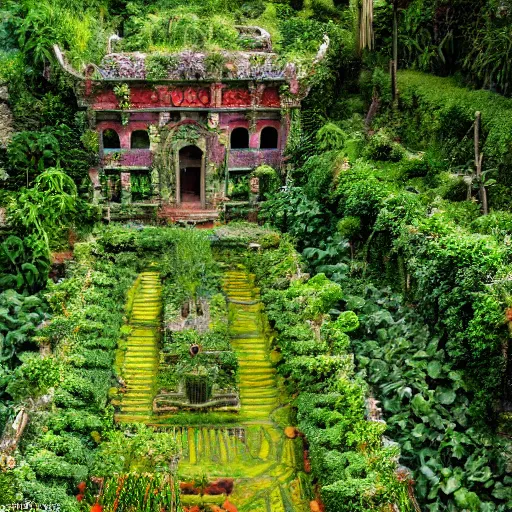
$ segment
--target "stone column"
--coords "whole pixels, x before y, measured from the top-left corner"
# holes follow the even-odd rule
[[[89,171],[89,176],[91,181],[92,191],[92,204],[99,204],[102,199],[101,189],[102,189],[99,177],[99,170],[96,168],[91,168]]]
[[[120,172],[121,192],[121,202],[123,205],[127,205],[131,204],[131,188],[130,173],[126,172]]]

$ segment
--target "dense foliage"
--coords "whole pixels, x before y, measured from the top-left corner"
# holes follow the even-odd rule
[[[114,362],[119,339],[127,336],[130,330],[123,326],[130,309],[125,309],[125,298],[138,272],[150,265],[155,259],[161,260],[162,271],[174,285],[190,295],[203,285],[204,268],[213,263],[208,242],[204,234],[196,231],[172,229],[158,229],[136,230],[107,228],[96,231],[94,240],[75,245],[75,260],[69,266],[66,278],[58,284],[50,283],[40,297],[20,295],[11,290],[0,295],[2,307],[2,389],[3,395],[2,422],[10,419],[20,404],[29,407],[30,424],[15,455],[15,466],[5,472],[6,485],[16,489],[20,497],[43,504],[59,502],[62,510],[78,511],[78,502],[72,497],[76,492],[76,485],[90,477],[149,471],[168,466],[177,449],[169,434],[154,434],[151,429],[139,427],[127,438],[113,426],[114,407],[108,401],[119,384]],[[37,350],[38,346],[46,348],[40,354]]]
[[[506,511],[511,508],[512,477],[507,470],[510,428],[512,365],[510,354],[512,218],[510,212],[511,89],[512,6],[508,0],[423,0],[373,1],[375,50],[359,48],[363,2],[294,0],[278,2],[209,0],[205,2],[122,0],[9,0],[0,6],[0,86],[7,84],[14,133],[0,143],[0,207],[6,207],[8,225],[0,234],[1,425],[12,420],[17,406],[30,405],[32,420],[13,462],[1,459],[0,500],[11,502],[21,496],[42,503],[60,502],[62,510],[78,510],[74,486],[98,469],[98,457],[108,462],[109,472],[147,471],[137,461],[149,459],[167,443],[170,456],[176,445],[143,429],[125,435],[114,430],[107,392],[116,385],[114,353],[123,323],[125,296],[137,272],[156,261],[164,281],[165,322],[171,324],[185,306],[205,300],[216,319],[225,319],[226,310],[207,237],[194,231],[108,228],[96,232],[92,239],[75,245],[75,258],[60,283],[52,270],[52,252],[72,248],[74,238],[90,231],[100,212],[86,202],[92,194],[88,172],[97,162],[100,141],[76,103],[72,84],[57,65],[51,46],[59,43],[76,69],[102,61],[113,33],[112,50],[153,52],[146,61],[149,78],[160,79],[176,50],[207,50],[207,67],[214,72],[222,67],[221,51],[247,48],[233,25],[260,25],[272,34],[274,49],[286,60],[293,61],[310,92],[301,112],[293,111],[286,151],[288,172],[285,188],[273,168],[262,166],[253,172],[261,181],[261,219],[291,236],[288,240],[269,230],[241,226],[217,236],[237,247],[257,239],[263,251],[246,260],[257,276],[276,336],[274,347],[279,373],[296,398],[297,421],[309,444],[312,469],[328,511],[375,510],[397,502],[404,511],[410,506],[403,486],[395,476],[394,450],[382,446],[383,423],[366,421],[365,399],[370,395],[380,400],[390,436],[401,445],[401,461],[412,469],[421,506],[428,510]],[[195,359],[225,385],[232,385],[237,364],[229,345],[224,322],[218,321],[206,333],[187,328],[166,338],[164,348],[175,366],[160,378],[162,385],[175,384],[177,372],[189,371],[186,349],[193,341],[220,355],[217,360]],[[397,73],[399,97],[395,102],[388,70],[392,52],[393,6],[398,8],[398,67],[412,70]],[[482,112],[483,174],[475,172],[473,129],[476,111]],[[310,65],[326,33],[331,42],[325,59],[312,69]],[[233,183],[233,196],[248,197],[248,183]],[[134,192],[146,197],[150,184],[134,178]],[[140,491],[149,482],[134,474],[125,480]],[[490,215],[481,216],[484,186],[489,197]],[[125,467],[114,467],[124,446],[129,446]],[[117,490],[118,477],[111,477],[106,486]],[[122,83],[117,95],[127,95]]]
[[[385,424],[376,420],[368,421],[366,403],[367,388],[364,381],[355,377],[353,359],[349,351],[350,340],[347,334],[359,327],[358,317],[351,311],[334,311],[344,296],[342,287],[319,274],[310,279],[301,272],[302,262],[290,242],[273,233],[237,226],[227,232],[222,228],[218,230],[220,248],[229,253],[229,259],[236,258],[243,246],[245,230],[250,240],[261,244],[264,252],[247,254],[242,258],[256,275],[256,281],[260,284],[269,322],[276,334],[273,344],[274,354],[279,374],[284,378],[288,391],[297,398],[294,402],[297,412],[298,427],[305,436],[311,460],[312,475],[320,483],[322,497],[330,511],[361,511],[376,510],[396,502],[403,511],[412,510],[405,484],[395,475],[397,450],[393,447],[384,448],[380,439],[386,428]]]

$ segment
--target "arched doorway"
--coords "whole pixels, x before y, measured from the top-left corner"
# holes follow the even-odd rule
[[[203,162],[203,152],[196,146],[191,145],[183,148],[179,151],[179,181],[177,184],[177,197],[178,203],[189,205],[197,204],[197,206],[204,207],[204,190],[203,183],[204,179]]]

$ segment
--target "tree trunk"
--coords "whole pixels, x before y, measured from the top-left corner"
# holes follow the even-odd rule
[[[370,128],[374,118],[377,113],[380,106],[380,100],[379,98],[375,93],[372,100],[372,103],[367,114],[365,121],[365,125],[368,130]]]
[[[397,88],[397,80],[398,58],[398,5],[397,0],[394,0],[393,5],[393,56],[391,70],[391,79],[392,95],[393,101],[397,100],[398,93]]]
[[[4,453],[15,451],[19,442],[28,423],[29,417],[28,413],[23,407],[19,412],[14,420],[8,423],[5,428],[3,435],[0,441],[0,452]]]

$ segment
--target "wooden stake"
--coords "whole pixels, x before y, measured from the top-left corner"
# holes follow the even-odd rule
[[[477,111],[475,115],[474,134],[475,162],[476,177],[479,185],[479,190],[480,198],[482,205],[482,211],[483,215],[488,215],[488,209],[487,192],[482,179],[482,171],[483,153],[480,152],[480,142],[481,120],[481,112]]]

